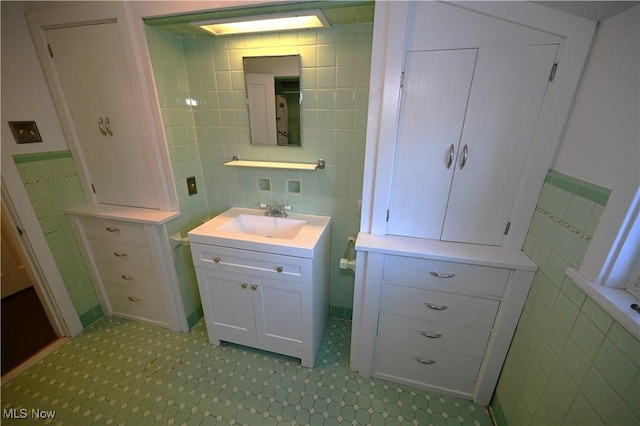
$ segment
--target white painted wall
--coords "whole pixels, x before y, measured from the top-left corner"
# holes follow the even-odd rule
[[[3,141],[2,148],[12,154],[67,150],[68,147],[35,49],[24,13],[25,2],[2,2],[1,4],[1,85],[2,137]],[[7,121],[35,121],[44,142],[16,145]]]
[[[599,25],[592,51],[583,76],[553,169],[576,178],[609,188],[613,188],[617,173],[627,154],[636,155],[640,163],[640,149],[636,135],[640,114],[640,6],[636,6],[626,11],[602,21]]]

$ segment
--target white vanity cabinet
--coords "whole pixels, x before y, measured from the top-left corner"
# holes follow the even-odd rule
[[[460,396],[485,405],[489,403],[537,266],[522,253],[502,249],[400,237],[377,237],[362,233],[358,237],[358,274],[367,277],[366,285],[360,286],[354,298],[354,314],[351,368],[362,374]]]
[[[177,215],[173,212],[163,212],[140,209],[98,205],[88,205],[65,210],[70,216],[75,234],[104,313],[110,316],[115,316],[162,326],[177,331],[188,331],[185,311],[174,268],[164,223]]]
[[[209,339],[212,344],[219,345],[222,340],[300,358],[303,366],[313,367],[328,317],[328,257],[327,234],[320,242],[320,249],[312,259],[196,243],[191,244],[194,263],[206,321]]]

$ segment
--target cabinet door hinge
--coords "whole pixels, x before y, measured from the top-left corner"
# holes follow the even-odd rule
[[[391,210],[387,209],[386,214],[386,220],[388,223],[389,219],[390,211]]]
[[[403,88],[404,86],[405,77],[405,73],[404,70],[401,74],[400,84],[400,88]]]
[[[54,57],[53,54],[52,49],[49,43],[47,46],[50,57],[52,58]]]
[[[92,184],[91,183],[91,187],[94,194],[96,193],[96,190],[94,185]]]
[[[17,231],[19,235],[19,236],[23,236],[24,232],[22,228],[18,226],[16,226]]]
[[[504,235],[508,235],[510,228],[511,224],[512,223],[508,222],[505,228]]]
[[[550,74],[549,79],[549,81],[553,81],[554,78],[557,70],[558,64],[557,62],[553,64]]]

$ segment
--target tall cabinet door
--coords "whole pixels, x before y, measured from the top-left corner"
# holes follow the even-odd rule
[[[92,184],[100,203],[150,208],[158,208],[158,200],[152,176],[148,152],[142,138],[146,131],[139,118],[140,114],[136,107],[135,90],[127,68],[117,23],[98,24],[50,29],[46,30],[46,37],[51,49],[56,73],[80,148]]]
[[[476,58],[477,49],[461,50],[421,51],[407,52],[395,161],[388,227],[387,233],[433,239],[440,238],[463,125]]]
[[[522,174],[549,81],[549,77],[556,55],[557,45],[531,45],[527,46],[508,46],[480,48],[476,65],[453,182],[450,193],[441,239],[450,241],[497,245],[502,243]]]

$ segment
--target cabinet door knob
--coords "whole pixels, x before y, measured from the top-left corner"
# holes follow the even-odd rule
[[[248,287],[248,283],[241,283],[241,288],[246,289]]]
[[[128,299],[129,301],[133,302],[137,302],[141,301],[141,299],[136,297],[129,296]]]
[[[104,120],[102,116],[100,116],[98,122],[98,126],[100,131],[103,135],[107,135],[107,131],[104,126]]]
[[[431,360],[426,360],[416,355],[415,360],[418,362],[422,364],[429,365],[433,364],[437,361]]]
[[[276,270],[278,273],[282,273],[284,269],[282,266],[278,266],[277,265]]]
[[[119,257],[119,258],[126,257],[127,255],[126,253],[120,252],[113,252],[114,256]]]
[[[219,263],[221,259],[219,258],[221,257],[214,257],[213,259],[214,263]]]
[[[116,233],[120,232],[120,229],[118,228],[110,227],[106,227],[106,229],[107,231],[112,233]]]
[[[434,305],[430,303],[426,302],[428,303],[424,303],[424,306],[430,309],[437,310],[445,310],[449,308],[445,305]]]
[[[451,273],[441,273],[434,271],[430,271],[430,274],[438,278],[450,278],[455,277],[455,274]]]
[[[132,280],[136,279],[134,277],[129,275],[124,274],[120,276],[124,280]]]
[[[450,168],[453,162],[454,156],[454,144],[451,144],[448,151],[448,156],[446,166],[447,170],[448,169]]]
[[[423,330],[419,333],[423,336],[432,339],[434,339],[442,337],[442,335],[438,333],[428,333],[427,331]]]
[[[251,290],[256,291],[258,287],[258,285],[256,284],[252,284],[251,286]]]
[[[468,157],[468,147],[466,143],[463,148],[463,152],[462,157],[460,163],[460,169],[462,170],[466,164]]]

